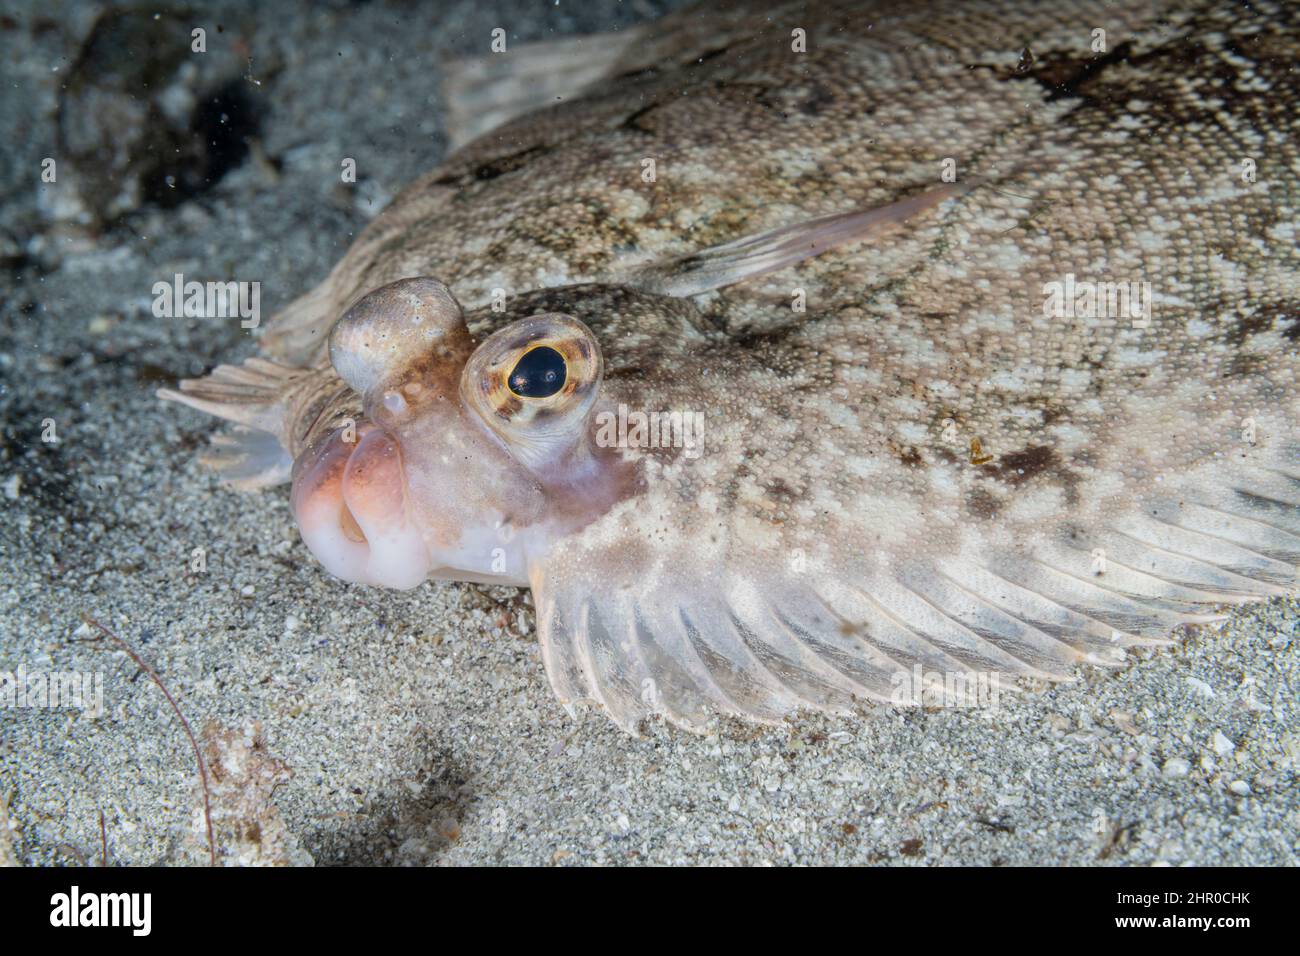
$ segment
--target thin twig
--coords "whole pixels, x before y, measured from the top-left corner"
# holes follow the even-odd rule
[[[122,639],[98,621],[83,612],[80,617],[84,623],[95,628],[114,642],[150,677],[163,693],[179,720],[191,744],[198,765],[204,800],[204,812],[210,856],[210,865],[216,866],[215,841],[210,808],[210,794],[205,763],[196,739],[187,721],[173,697],[166,687],[157,673]]]

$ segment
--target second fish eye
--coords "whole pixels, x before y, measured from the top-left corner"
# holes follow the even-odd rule
[[[554,395],[564,386],[567,376],[566,362],[563,356],[555,349],[545,346],[539,346],[529,350],[519,358],[509,376],[508,383],[510,390],[521,398],[545,398]]]

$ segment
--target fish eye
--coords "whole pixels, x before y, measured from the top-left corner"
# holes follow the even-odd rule
[[[535,469],[552,462],[586,436],[585,425],[600,394],[603,372],[603,359],[599,344],[591,330],[579,320],[561,313],[542,313],[522,319],[496,330],[480,343],[466,361],[460,376],[459,397],[464,408],[500,439],[525,469]]]
[[[519,358],[508,378],[509,389],[520,398],[548,398],[564,387],[567,377],[567,368],[565,358],[556,350],[547,346],[538,346],[531,349]]]

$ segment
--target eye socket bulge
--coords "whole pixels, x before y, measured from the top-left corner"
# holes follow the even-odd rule
[[[520,357],[510,374],[508,381],[511,392],[521,398],[545,398],[554,395],[564,387],[567,377],[567,365],[563,356],[556,350],[546,346],[537,346]]]

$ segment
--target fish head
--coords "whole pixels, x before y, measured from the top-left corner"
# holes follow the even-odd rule
[[[539,314],[517,321],[476,342],[468,331],[460,307],[445,286],[429,278],[401,280],[367,294],[343,316],[330,333],[330,359],[339,375],[362,397],[363,414],[315,437],[298,456],[293,469],[292,510],[306,544],[329,572],[355,582],[409,589],[429,578],[526,585],[529,562],[548,551],[557,540],[598,516],[628,491],[629,476],[616,458],[590,442],[590,421],[602,384],[602,355],[595,337],[585,324],[562,313]]]

